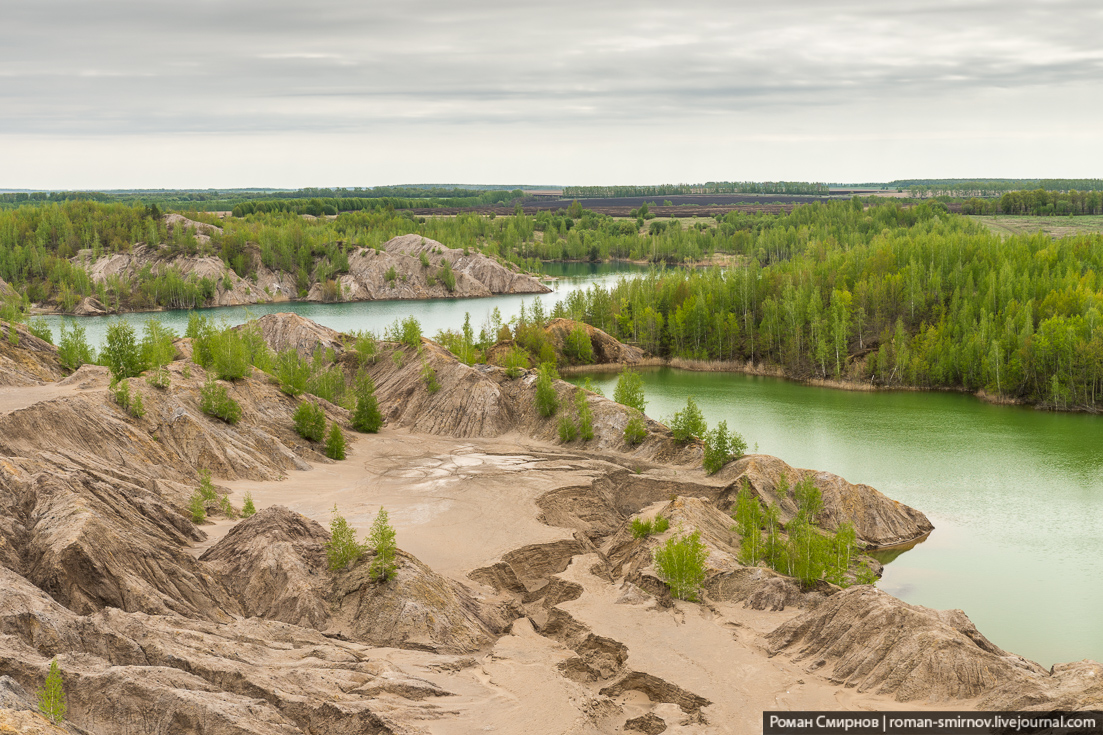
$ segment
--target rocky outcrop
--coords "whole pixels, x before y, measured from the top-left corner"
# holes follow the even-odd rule
[[[763,503],[779,506],[782,521],[786,522],[796,514],[797,508],[793,490],[797,483],[810,478],[822,494],[823,508],[817,520],[822,528],[833,532],[843,520],[854,524],[859,542],[871,546],[891,546],[918,539],[929,533],[935,526],[919,511],[889,498],[868,485],[850,483],[835,474],[793,468],[778,458],[766,455],[748,455],[725,466],[716,476],[729,485],[717,504],[726,508],[734,504],[736,496],[745,481]]]
[[[278,313],[265,315],[251,323],[258,326],[265,341],[273,351],[280,352],[289,348],[295,349],[302,357],[310,358],[319,347],[339,351],[343,349],[343,339],[340,333],[293,313]],[[236,329],[241,329],[249,325],[243,325]]]
[[[74,307],[72,313],[76,316],[103,316],[109,313],[108,309],[98,298],[91,296],[86,296]]]
[[[908,604],[874,588],[861,585],[838,593],[816,608],[783,624],[768,635],[771,655],[784,654],[835,682],[865,692],[893,695],[899,701],[922,699],[941,701],[972,699],[1014,682],[1019,689],[1044,687],[1049,673],[1035,663],[1003,651],[984,638],[961,610],[939,611]]]
[[[535,278],[512,270],[484,255],[446,247],[438,242],[415,235],[403,235],[385,243],[380,250],[361,248],[348,252],[349,270],[333,279],[331,283],[315,282],[306,293],[300,294],[295,274],[270,268],[261,263],[259,250],[252,244],[244,250],[252,265],[248,278],[242,278],[220,258],[213,255],[184,254],[171,246],[137,243],[129,250],[95,258],[92,250],[82,250],[71,260],[87,271],[93,282],[131,283],[143,272],[161,275],[171,270],[184,279],[207,283],[211,294],[208,306],[229,306],[297,300],[302,296],[308,301],[354,301],[472,297],[519,293],[545,294],[551,290]],[[179,215],[168,215],[165,221],[195,231],[196,240],[205,245],[217,227],[188,220]],[[105,313],[110,310],[92,297],[86,297],[77,308],[83,316]],[[442,261],[448,261],[455,277],[454,289],[449,290],[439,278]],[[420,259],[423,252],[431,265],[424,267]],[[125,311],[128,307],[124,301],[120,306]],[[315,276],[322,277],[316,268]]]
[[[341,294],[340,300],[352,301],[468,297],[482,297],[498,294],[547,294],[551,289],[530,276],[516,272],[480,253],[451,248],[419,235],[410,234],[396,237],[383,244],[380,250],[361,248],[349,253],[349,272],[336,278]],[[439,279],[443,261],[449,262],[455,278],[455,287],[450,289]],[[326,300],[323,284],[314,284],[307,298],[313,301]],[[427,267],[420,262],[422,254],[429,263]]]
[[[0,321],[0,387],[30,386],[60,380],[65,372],[58,363],[56,347],[32,334],[25,325]]]
[[[10,285],[1,278],[0,279],[0,300],[17,296],[18,295]]]
[[[235,525],[227,535],[200,557],[233,595],[246,615],[322,630],[326,629],[329,618],[329,604],[327,599],[328,575],[324,546],[330,535],[316,522],[281,506],[272,506]]]
[[[277,505],[243,521],[201,557],[231,590],[246,614],[317,629],[346,639],[384,646],[452,653],[469,653],[489,646],[511,619],[493,605],[481,604],[465,586],[437,574],[411,555],[399,551],[395,576],[382,583],[369,575],[371,555],[367,555],[346,571],[332,574],[327,570],[324,546],[330,535],[317,523]]]

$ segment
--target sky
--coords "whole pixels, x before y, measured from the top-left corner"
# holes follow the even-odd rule
[[[823,0],[632,2],[453,0],[348,1],[224,0],[6,0],[0,30],[0,188],[61,189],[365,186],[408,183],[647,184],[725,180],[886,181],[903,177],[1103,177],[1103,4],[1096,0]]]

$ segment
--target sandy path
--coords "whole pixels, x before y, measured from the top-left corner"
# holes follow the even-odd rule
[[[74,395],[84,392],[77,384],[46,383],[42,385],[34,386],[4,387],[0,389],[0,416],[19,410],[27,408],[41,402]]]
[[[238,481],[218,483],[232,490],[232,502],[239,507],[249,491],[258,510],[273,505],[284,505],[328,527],[334,505],[361,534],[366,534],[381,505],[387,509],[392,524],[398,531],[398,545],[441,573],[466,581],[467,572],[496,561],[502,554],[528,544],[541,543],[573,537],[569,530],[547,526],[537,520],[540,511],[534,501],[546,492],[564,486],[590,484],[594,473],[564,460],[538,458],[511,439],[459,440],[412,434],[399,430],[387,430],[380,434],[358,436],[344,462],[317,465],[311,471],[291,472],[286,480],[275,482]],[[209,539],[191,550],[197,555],[226,534],[234,522],[221,521],[204,527]]]

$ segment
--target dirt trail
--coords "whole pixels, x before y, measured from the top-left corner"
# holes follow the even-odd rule
[[[37,386],[0,387],[0,415],[4,415],[33,406],[38,403],[76,395],[87,392],[97,388],[87,388],[75,383],[64,384],[54,383],[47,383]],[[100,389],[107,388],[104,384]]]

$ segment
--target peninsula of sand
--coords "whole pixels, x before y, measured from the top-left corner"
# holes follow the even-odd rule
[[[203,412],[199,397],[208,377],[181,339],[164,388],[133,377],[126,384],[145,406],[140,418],[114,400],[106,368],[88,365],[66,375],[55,348],[19,327],[2,326],[0,344],[0,731],[105,734],[287,735],[313,733],[603,733],[744,733],[760,731],[762,710],[918,709],[1097,709],[1103,706],[1103,667],[1091,660],[1045,668],[992,645],[960,611],[937,611],[904,603],[868,584],[841,588],[822,581],[810,589],[763,566],[740,565],[730,511],[741,486],[780,508],[783,523],[797,511],[790,483],[810,477],[825,502],[818,522],[827,531],[848,520],[866,547],[905,543],[931,531],[928,518],[869,487],[762,455],[742,456],[711,476],[702,471],[700,443],[677,444],[666,427],[648,418],[644,442],[629,446],[622,436],[631,411],[598,395],[584,394],[593,415],[594,439],[560,443],[555,422],[536,411],[534,370],[512,378],[500,367],[464,364],[429,339],[415,346],[383,342],[372,360],[363,360],[346,337],[289,313],[260,318],[260,332],[273,350],[332,347],[333,370],[370,373],[386,423],[378,434],[355,433],[347,410],[312,396],[289,397],[262,371],[220,386],[242,407],[233,425]],[[397,534],[397,573],[383,583],[370,574],[371,552],[340,571],[329,571],[325,550],[335,506],[362,538],[383,506]],[[652,550],[671,535],[696,530],[710,553],[699,603],[674,599],[653,566]],[[348,458],[335,462],[293,430],[293,414],[304,399],[345,430]],[[239,510],[247,494],[259,511],[246,519],[216,513],[197,526],[187,505],[208,470],[220,495]],[[36,696],[56,660],[69,706],[66,722],[55,728],[36,713]],[[670,530],[636,539],[630,522],[662,514]],[[574,386],[555,383],[562,405],[574,402]]]

